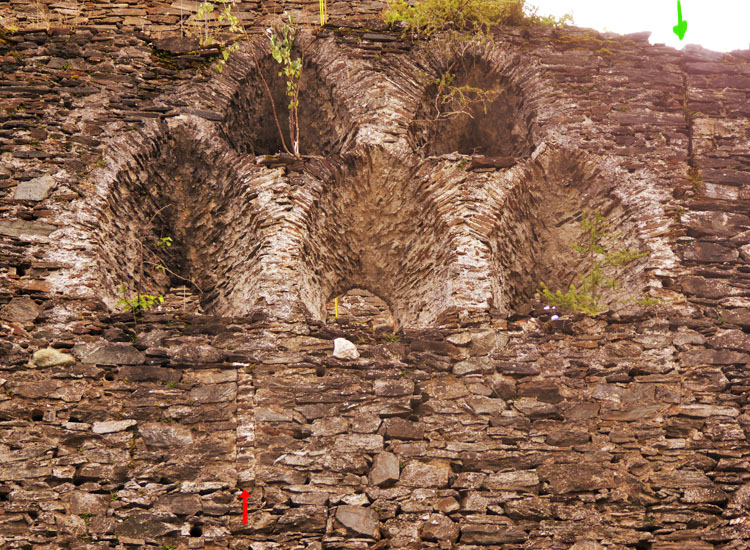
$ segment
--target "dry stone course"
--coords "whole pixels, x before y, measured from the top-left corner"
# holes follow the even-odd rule
[[[252,31],[220,75],[209,67],[217,49],[200,49],[179,30],[195,24],[196,2],[9,1],[0,10],[14,16],[19,31],[0,35],[0,547],[12,550],[175,548],[245,549],[738,550],[750,548],[750,412],[748,267],[750,178],[750,53],[648,45],[645,34],[619,36],[574,28],[497,28],[483,43],[405,37],[372,18],[383,2],[329,2],[330,24],[303,28],[302,160],[280,155],[254,58],[264,67],[279,106],[284,84],[275,78],[262,35],[268,17],[289,8],[306,24],[317,19],[317,5],[307,2],[239,2],[240,15]],[[592,266],[569,246],[581,237],[579,214],[596,209],[606,215],[612,247],[650,251],[648,256],[610,271],[621,282],[598,317],[545,308],[534,295],[540,280],[562,289]],[[433,128],[423,124],[436,100],[434,80],[456,62],[459,81],[499,92],[486,118]],[[163,304],[139,315],[117,310],[120,284],[166,296]],[[173,273],[138,267],[153,252]],[[350,341],[359,356],[335,357],[336,340]],[[241,491],[248,490],[248,523],[242,523]],[[166,235],[175,241],[166,253],[153,244]]]

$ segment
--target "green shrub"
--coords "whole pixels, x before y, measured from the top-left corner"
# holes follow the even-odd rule
[[[390,24],[401,22],[405,22],[409,31],[426,36],[445,30],[462,31],[472,31],[481,30],[494,25],[528,26],[537,24],[552,25],[561,25],[572,21],[570,14],[559,18],[551,16],[538,16],[535,9],[526,5],[526,0],[421,0],[412,5],[404,0],[391,0],[383,15],[385,21]]]

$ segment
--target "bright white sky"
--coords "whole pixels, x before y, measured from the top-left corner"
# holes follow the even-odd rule
[[[529,0],[528,4],[539,7],[539,14],[562,15],[571,11],[576,26],[624,34],[643,31],[651,31],[650,43],[663,43],[676,48],[689,44],[698,44],[711,50],[724,51],[750,48],[750,0],[681,0],[683,19],[687,21],[687,31],[682,42],[672,31],[672,27],[677,24],[677,0]]]

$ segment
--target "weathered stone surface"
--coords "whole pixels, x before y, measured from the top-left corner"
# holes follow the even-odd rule
[[[378,454],[374,457],[372,466],[369,473],[369,480],[372,485],[383,487],[389,486],[399,480],[400,472],[400,467],[398,459],[393,453],[383,452]]]
[[[70,509],[70,513],[75,515],[90,514],[101,514],[106,510],[108,503],[108,496],[75,491],[69,495]]]
[[[164,448],[175,447],[182,448],[192,444],[194,440],[190,429],[186,427],[160,423],[146,423],[138,427],[138,431],[145,443],[150,448]]]
[[[22,297],[14,298],[0,309],[0,319],[20,323],[29,323],[34,321],[39,315],[41,308],[37,305],[35,301],[28,297]]]
[[[336,437],[335,442],[336,447],[345,452],[377,452],[383,450],[383,436],[376,434],[349,434]]]
[[[681,405],[678,409],[678,413],[685,416],[700,418],[705,418],[715,416],[720,416],[735,417],[739,415],[739,410],[732,407],[698,404],[694,404],[690,405]]]
[[[53,348],[46,348],[35,351],[32,357],[32,361],[36,366],[41,368],[59,366],[67,366],[75,363],[75,359],[72,355],[65,353]]]
[[[525,541],[527,537],[526,532],[522,529],[506,525],[494,524],[470,524],[461,526],[461,535],[460,542],[464,544],[491,545],[521,543]]]
[[[399,418],[394,418],[385,420],[385,437],[406,440],[420,440],[424,438],[424,425]]]
[[[43,176],[41,177],[23,182],[18,185],[14,194],[14,199],[20,201],[41,201],[47,198],[51,190],[55,185],[55,181],[53,177],[49,176]]]
[[[24,237],[28,236],[37,237],[47,237],[58,228],[54,225],[37,221],[15,220],[0,220],[0,235],[4,235],[12,237]]]
[[[358,535],[374,538],[379,538],[378,516],[374,509],[357,506],[341,505],[337,509],[335,519],[349,530]]]
[[[102,434],[114,433],[124,431],[128,428],[137,425],[137,421],[133,420],[121,420],[119,421],[114,421],[94,422],[92,429],[93,433]]]
[[[410,395],[414,392],[414,382],[407,379],[397,379],[393,380],[376,380],[373,385],[375,395],[382,397],[392,397]]]
[[[485,487],[492,490],[511,491],[524,491],[526,492],[534,490],[539,484],[539,478],[536,472],[530,471],[515,471],[511,472],[503,472],[495,474],[490,474],[486,479],[484,483]]]
[[[615,486],[614,473],[602,466],[594,464],[553,464],[540,466],[537,470],[540,479],[550,483],[552,489],[555,494],[562,494],[585,491],[596,491],[600,489],[611,488]]]
[[[423,540],[432,541],[445,541],[454,542],[458,539],[460,526],[447,517],[441,514],[431,514],[427,520],[423,522],[419,529],[420,536]]]
[[[82,363],[109,365],[133,365],[142,364],[145,360],[145,355],[130,344],[124,343],[112,343],[100,345],[82,358]]]
[[[401,473],[399,484],[411,487],[446,487],[452,476],[452,471],[449,464],[441,461],[422,462],[416,461],[409,461]]]
[[[333,356],[340,359],[347,360],[355,360],[359,358],[359,353],[355,345],[351,342],[342,338],[338,338],[334,340],[334,347]]]
[[[219,403],[232,401],[236,397],[237,391],[237,385],[232,382],[227,384],[220,384],[194,388],[189,392],[189,398],[193,401],[199,403]]]
[[[222,355],[215,347],[204,344],[190,343],[186,343],[168,351],[174,363],[188,363],[197,364],[216,363],[221,361]]]

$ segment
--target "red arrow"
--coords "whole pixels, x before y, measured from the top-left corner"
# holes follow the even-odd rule
[[[238,498],[243,499],[243,518],[242,523],[246,525],[248,522],[248,517],[247,500],[250,495],[246,490],[243,490],[241,494]]]

